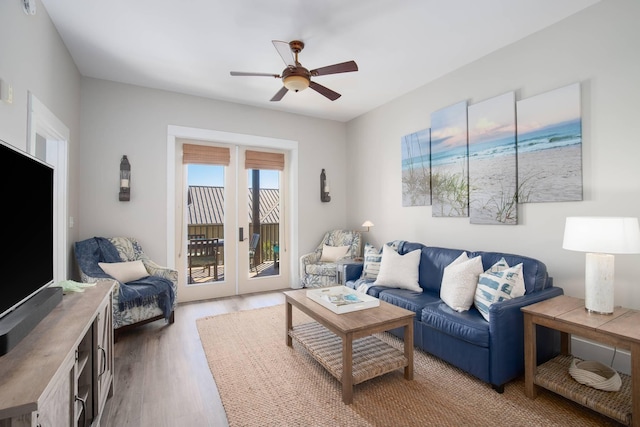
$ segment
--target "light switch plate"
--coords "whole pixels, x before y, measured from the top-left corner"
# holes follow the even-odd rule
[[[36,11],[36,1],[34,0],[22,0],[23,5],[23,9],[26,15],[35,15]]]
[[[11,85],[4,80],[0,79],[0,101],[10,104],[13,102],[13,89]]]

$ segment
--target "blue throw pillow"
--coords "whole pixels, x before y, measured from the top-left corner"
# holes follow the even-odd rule
[[[522,271],[523,265],[521,262],[515,266],[499,271],[488,271],[479,275],[479,279],[474,298],[474,304],[482,316],[488,321],[490,320],[489,308],[493,303],[513,298],[524,295],[524,283]]]
[[[375,280],[377,277],[379,272],[382,259],[382,250],[379,250],[369,243],[365,243],[364,254],[362,278],[367,279]]]

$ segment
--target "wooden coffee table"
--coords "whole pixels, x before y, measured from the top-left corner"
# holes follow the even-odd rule
[[[306,296],[307,289],[284,291],[286,302],[286,344],[291,347],[293,339],[300,343],[319,363],[342,383],[342,399],[345,404],[353,403],[353,385],[398,369],[404,367],[404,379],[413,380],[413,312],[382,301],[379,306],[341,314],[334,313]],[[372,334],[389,330],[404,327],[404,353],[398,350],[372,335]],[[317,321],[293,327],[292,310],[293,306]]]

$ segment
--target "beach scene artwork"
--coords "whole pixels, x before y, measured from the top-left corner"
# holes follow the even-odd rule
[[[453,105],[431,113],[431,161],[432,217],[468,217],[469,199],[467,128],[467,105],[466,100]]]
[[[510,92],[470,106],[468,110],[469,133],[468,138],[469,168],[469,212],[470,222],[474,224],[504,224],[513,225],[517,224],[517,204],[516,131],[515,92]]]
[[[574,201],[579,201],[583,199],[582,176],[582,140],[580,83],[575,83],[546,93],[522,100],[517,102],[517,145],[518,177],[518,203]]]
[[[401,138],[402,164],[402,206],[427,206],[431,205],[431,181],[430,146],[430,129],[427,128],[411,134],[406,135]]]

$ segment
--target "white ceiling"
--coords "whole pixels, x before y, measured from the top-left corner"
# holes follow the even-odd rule
[[[559,21],[599,1],[595,0],[255,0],[41,0],[83,76],[137,85],[340,121],[347,121],[390,101],[464,65]],[[311,79],[343,95],[333,102],[309,88],[298,93],[288,92],[280,102],[270,102],[271,97],[283,86],[281,80],[270,77],[231,77],[229,71],[242,71],[281,74],[285,65],[271,41],[302,40],[306,46],[299,56],[300,63],[309,70],[354,59],[360,68],[357,72],[315,77]]]

